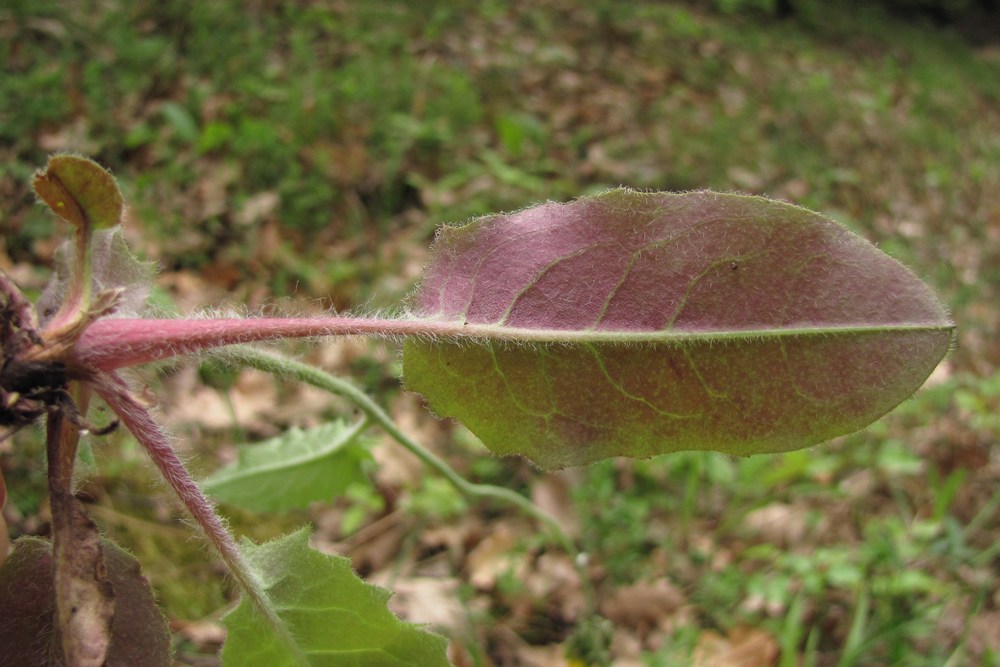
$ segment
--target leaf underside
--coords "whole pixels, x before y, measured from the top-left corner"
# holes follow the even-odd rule
[[[546,469],[583,465],[612,456],[648,457],[680,450],[712,450],[739,455],[796,450],[860,429],[890,410],[918,388],[949,349],[953,326],[934,294],[909,270],[836,222],[795,206],[758,197],[716,193],[652,194],[620,189],[567,204],[546,204],[511,214],[495,215],[440,232],[411,310],[416,317],[465,325],[485,325],[496,334],[477,340],[408,340],[403,353],[406,388],[422,393],[438,415],[460,419],[498,455],[523,455]]]
[[[356,577],[347,558],[325,555],[308,547],[308,529],[304,529],[262,545],[244,544],[247,558],[265,589],[278,616],[288,627],[309,666],[398,667],[417,665],[431,667],[448,665],[445,639],[399,619],[387,607],[390,592],[366,583]],[[229,633],[222,654],[223,665],[267,665],[271,667],[299,667],[303,664],[278,640],[263,618],[247,600],[243,599],[238,607],[224,618]]]

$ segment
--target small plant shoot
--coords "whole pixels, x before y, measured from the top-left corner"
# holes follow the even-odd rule
[[[376,424],[468,496],[510,503],[539,520],[577,564],[584,562],[557,522],[514,491],[468,482],[401,432],[372,400],[349,384],[300,362],[244,344],[288,338],[362,334],[403,339],[404,386],[423,395],[436,415],[461,420],[496,454],[521,456],[546,469],[581,466],[611,457],[645,458],[682,450],[709,450],[744,456],[797,450],[861,429],[907,398],[921,385],[950,348],[954,326],[934,294],[908,269],[835,222],[799,207],[765,198],[702,191],[671,195],[618,189],[564,204],[545,204],[440,230],[421,282],[401,317],[153,319],[144,310],[153,272],[130,254],[118,227],[124,205],[113,176],[90,159],[60,154],[33,182],[40,199],[73,227],[73,240],[44,296],[32,305],[8,277],[0,273],[0,419],[5,435],[45,419],[53,523],[51,545],[32,537],[18,540],[0,571],[0,629],[0,657],[2,664],[99,665],[140,661],[151,667],[170,664],[169,634],[132,559],[102,538],[72,489],[80,433],[103,434],[120,425],[136,438],[204,533],[244,596],[226,619],[229,637],[221,656],[226,665],[447,665],[446,639],[390,614],[387,593],[356,578],[347,560],[313,551],[304,530],[264,545],[237,544],[207,495],[258,511],[288,510],[344,493],[349,484],[364,482],[365,431]],[[199,485],[192,479],[139,392],[118,370],[156,359],[232,347],[228,360],[313,384],[352,400],[363,417],[278,436]],[[86,409],[96,393],[115,416],[93,425]],[[579,566],[590,617],[598,617],[586,569]],[[607,643],[598,623],[582,622],[592,635],[576,645]]]

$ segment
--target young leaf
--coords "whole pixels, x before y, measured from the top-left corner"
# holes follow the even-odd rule
[[[713,450],[740,455],[796,450],[864,427],[913,393],[947,352],[954,327],[932,292],[905,267],[831,220],[791,205],[761,198],[720,193],[654,194],[618,189],[563,205],[546,204],[508,215],[495,215],[440,232],[412,308],[415,316],[480,332],[480,344],[454,339],[410,339],[404,347],[404,376],[408,388],[423,394],[439,415],[459,418],[496,453],[524,455],[546,469],[582,465],[611,456],[648,457],[679,450]]]
[[[222,653],[223,665],[267,665],[271,667],[298,667],[328,665],[350,665],[354,667],[387,667],[411,665],[431,667],[448,665],[445,639],[397,618],[387,609],[388,591],[365,583],[355,575],[347,559],[323,554],[308,547],[308,529],[304,529],[264,545],[245,544],[246,556],[264,587],[279,618],[285,622],[300,651],[298,658],[278,639],[270,626],[245,598],[224,620],[229,632]]]
[[[115,179],[108,171],[92,160],[79,156],[62,154],[51,157],[44,171],[36,173],[32,184],[39,197],[58,215],[78,229],[88,229],[92,231],[117,225],[120,221],[124,210],[124,201]]]
[[[52,573],[53,569],[51,543],[38,538],[28,537],[16,540],[12,553],[0,571],[0,656],[0,665],[64,665],[64,658],[54,628],[55,608]],[[146,667],[166,667],[171,664],[170,633],[162,614],[156,606],[148,581],[142,576],[136,559],[105,539],[102,544],[109,577],[115,592],[116,610],[111,627],[111,640],[106,665],[142,665]]]
[[[95,231],[112,227],[120,223],[124,210],[124,202],[116,181],[109,172],[92,160],[74,155],[57,155],[50,158],[44,171],[36,172],[33,181],[34,192],[58,215],[75,227],[73,260],[58,309],[47,313],[44,337],[53,347],[55,354],[72,345],[93,318],[112,308],[115,302],[115,293],[99,294],[98,306],[92,314],[92,266],[91,242]]]
[[[203,481],[202,488],[219,501],[253,511],[280,511],[307,507],[310,502],[333,499],[352,483],[367,480],[361,466],[368,456],[360,441],[360,432],[364,424],[363,420],[350,428],[342,422],[329,423],[304,431],[295,427],[266,442],[240,447],[238,463],[218,471]]]

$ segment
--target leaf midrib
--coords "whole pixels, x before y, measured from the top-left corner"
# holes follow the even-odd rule
[[[523,328],[500,325],[467,323],[459,326],[457,338],[479,339],[483,341],[504,341],[530,343],[601,344],[620,344],[649,343],[678,345],[687,343],[782,339],[798,337],[854,336],[889,333],[922,332],[952,332],[956,326],[950,322],[927,323],[853,324],[819,326],[703,331],[664,330],[652,331],[623,331],[587,329],[577,330]]]

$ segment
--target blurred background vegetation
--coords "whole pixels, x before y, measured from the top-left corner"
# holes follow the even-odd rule
[[[397,389],[393,346],[336,341],[309,353],[318,364],[350,376],[392,409],[406,428],[473,478],[511,485],[558,513],[588,552],[606,616],[613,621],[616,665],[1000,665],[1000,464],[996,444],[1000,423],[1000,12],[996,0],[792,0],[377,2],[346,0],[163,2],[5,0],[0,13],[0,267],[32,294],[43,288],[63,229],[32,200],[29,178],[53,150],[86,153],[116,172],[130,204],[126,233],[139,253],[160,263],[156,304],[169,312],[228,306],[252,311],[397,308],[414,283],[437,225],[549,199],[564,200],[617,185],[666,190],[708,188],[766,194],[827,213],[913,268],[942,294],[960,328],[956,348],[915,399],[862,433],[802,453],[741,460],[701,453],[603,465],[547,477],[516,461],[489,459],[463,428],[436,422]],[[558,558],[526,521],[464,504],[446,487],[390,457],[373,474],[374,484],[307,515],[233,518],[235,526],[261,539],[308,519],[317,524],[317,541],[351,556],[360,571],[397,588],[400,613],[441,626],[459,664],[553,665],[576,628],[573,584],[559,578]],[[94,446],[95,466],[81,488],[107,531],[139,555],[174,625],[181,664],[213,664],[219,617],[231,594],[128,439],[117,436]],[[231,443],[337,414],[344,407],[256,377],[203,365],[192,370],[178,364],[146,377],[201,472],[232,456]],[[0,445],[10,496],[8,520],[20,534],[46,532],[43,457],[36,433]],[[447,600],[457,612],[423,617],[415,599]]]

